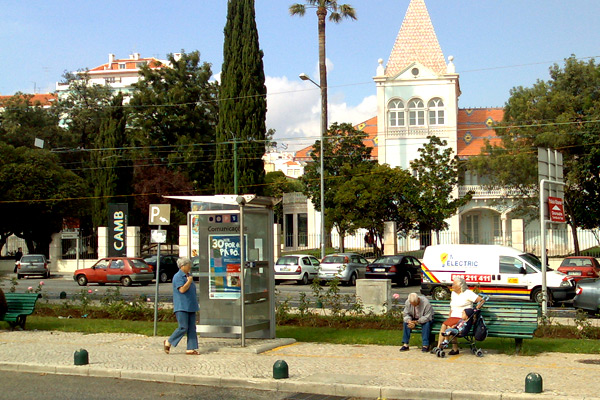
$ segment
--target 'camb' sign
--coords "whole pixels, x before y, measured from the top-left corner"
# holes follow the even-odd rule
[[[108,217],[109,224],[108,235],[108,256],[113,257],[126,256],[126,233],[127,227],[128,207],[128,203],[120,203],[114,204],[108,204],[109,219]]]

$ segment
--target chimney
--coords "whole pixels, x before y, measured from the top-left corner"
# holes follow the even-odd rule
[[[138,53],[134,53],[130,55],[130,59],[135,60],[139,60],[140,58],[140,54]]]
[[[108,58],[109,56],[108,65],[108,69],[111,69],[111,66],[114,61],[115,57],[115,55],[109,53]]]

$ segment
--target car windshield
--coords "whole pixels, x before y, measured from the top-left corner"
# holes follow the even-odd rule
[[[156,262],[157,258],[157,256],[149,256],[151,257],[144,258],[144,261],[148,263],[151,262]]]
[[[396,264],[400,263],[401,258],[396,256],[383,256],[385,257],[380,257],[375,260],[374,263],[381,264]]]
[[[519,257],[521,258],[538,270],[538,271],[535,272],[538,272],[542,270],[542,265],[540,259],[536,256],[530,253],[524,253],[526,254],[521,254]],[[547,266],[546,270],[549,271],[553,271],[553,269]]]
[[[344,256],[327,256],[323,259],[322,263],[333,263],[331,264],[338,263],[342,263],[346,262],[346,257]]]
[[[43,262],[43,257],[41,256],[23,256],[21,260],[23,262]]]
[[[132,266],[136,268],[147,268],[148,266],[144,261],[137,259],[130,259],[129,261]]]
[[[292,256],[284,256],[286,257],[282,257],[277,260],[276,265],[294,265],[298,263],[298,257]]]

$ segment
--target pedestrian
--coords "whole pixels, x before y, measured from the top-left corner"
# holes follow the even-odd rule
[[[15,260],[14,273],[17,273],[18,265],[18,264],[21,259],[23,255],[22,251],[22,247],[18,247],[18,249],[16,253],[15,254]]]
[[[198,348],[198,341],[196,329],[196,313],[199,309],[196,290],[191,273],[191,259],[184,257],[177,259],[177,264],[179,271],[172,277],[173,291],[173,310],[177,318],[178,326],[169,338],[163,342],[165,353],[169,354],[171,346],[176,347],[185,334],[187,334],[187,347],[186,354],[191,355],[199,355]]]
[[[426,352],[429,351],[429,346],[433,316],[433,310],[429,301],[425,296],[421,296],[416,293],[410,293],[404,307],[403,314],[404,316],[402,346],[399,351],[408,351],[411,332],[417,325],[421,325],[422,341],[422,352]]]

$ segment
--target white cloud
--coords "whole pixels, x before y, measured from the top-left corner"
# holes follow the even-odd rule
[[[267,95],[267,128],[276,130],[275,140],[281,145],[288,145],[288,150],[295,151],[313,144],[319,138],[321,113],[319,88],[310,82],[302,81],[298,78],[290,80],[286,77],[266,77]],[[355,125],[376,115],[377,108],[375,95],[364,98],[362,102],[356,106],[349,105],[345,102],[343,93],[330,90],[328,94],[328,124],[335,122],[349,122]]]

